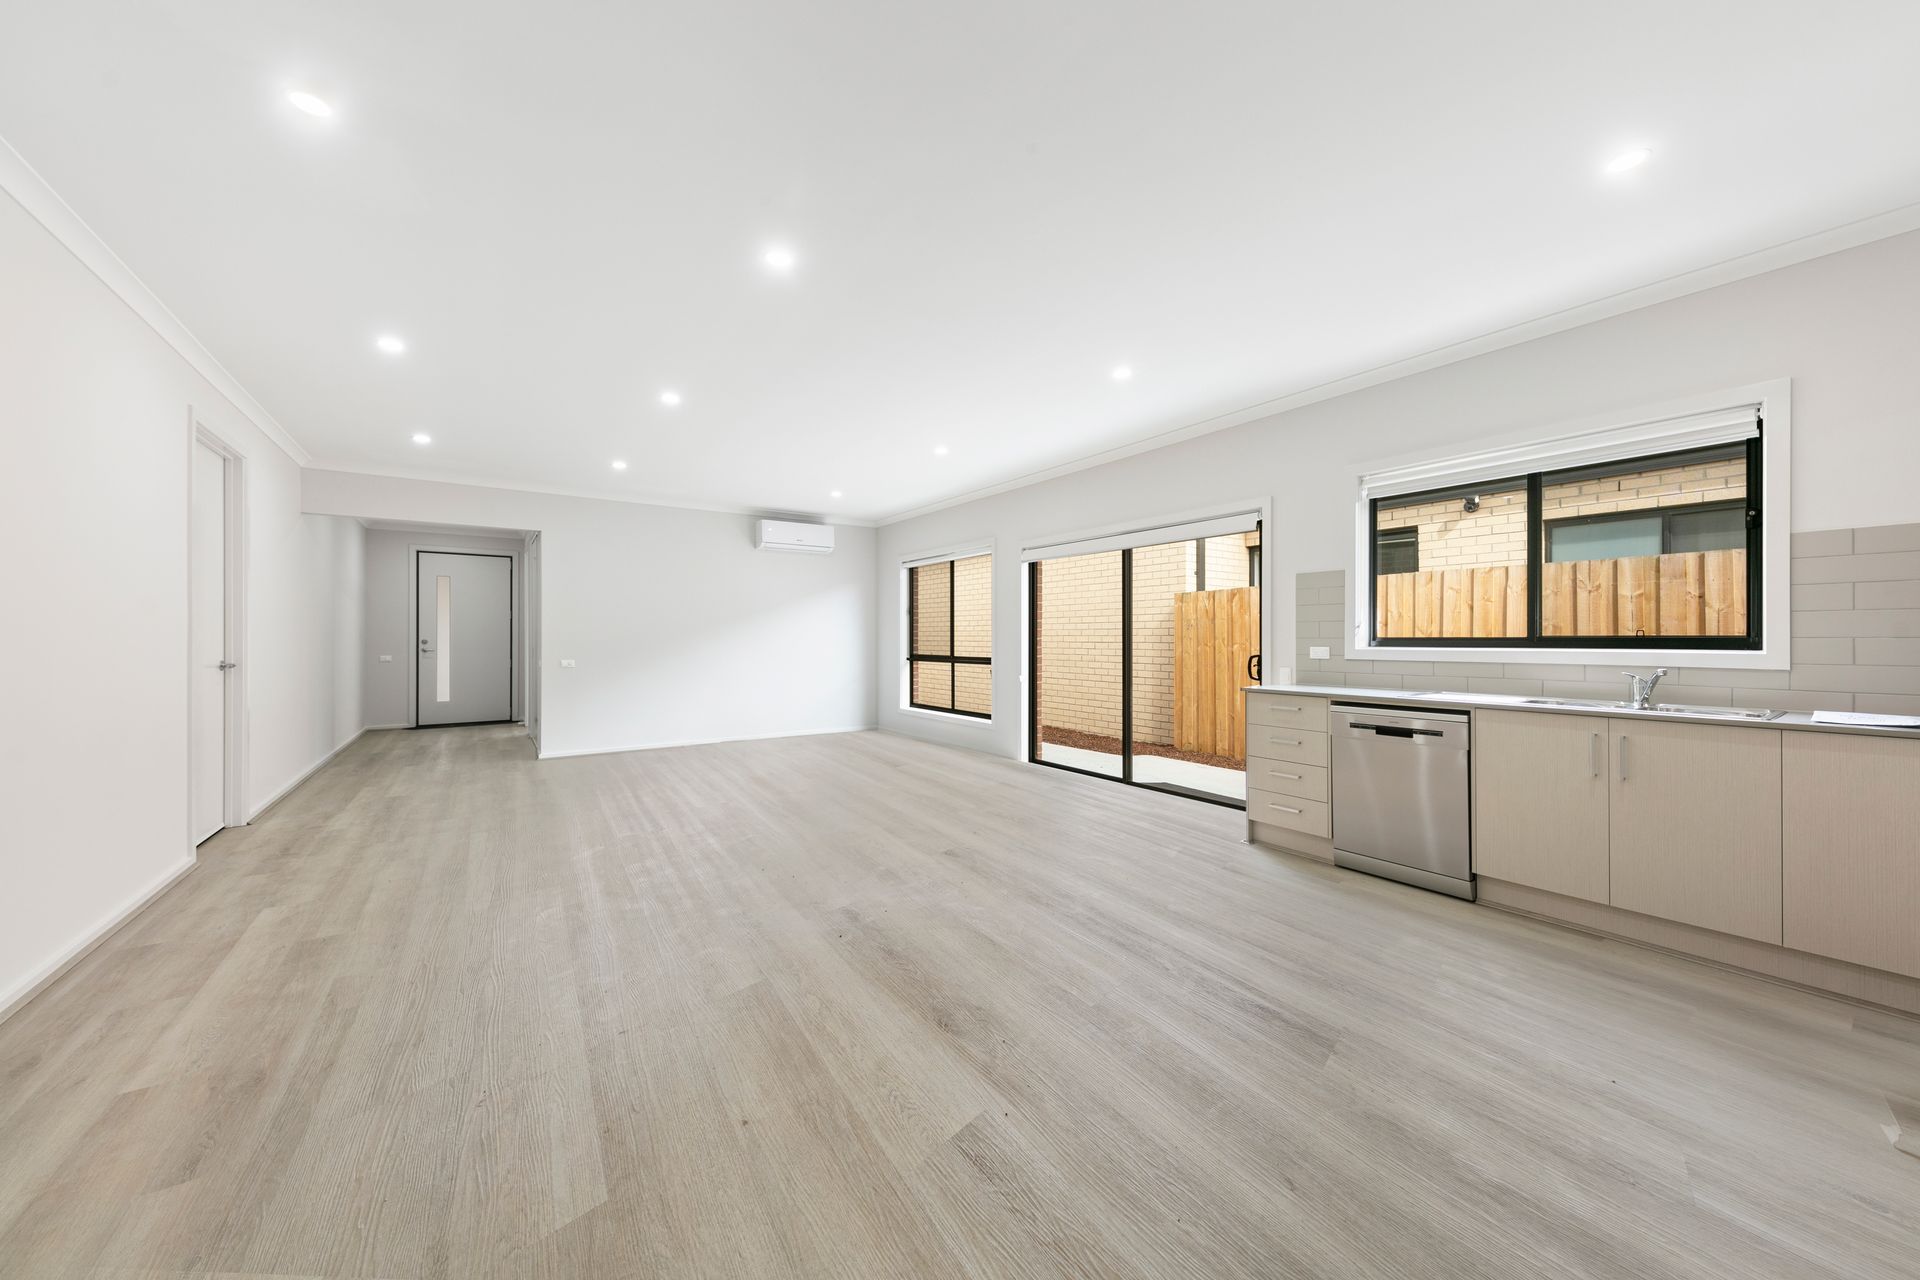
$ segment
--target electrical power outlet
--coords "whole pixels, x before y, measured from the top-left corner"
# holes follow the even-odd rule
[[[1309,653],[1310,659],[1315,659],[1322,660],[1330,658],[1330,646],[1309,646]]]
[[[564,668],[572,668],[577,665],[575,660],[563,658],[559,660],[559,665]]]
[[[391,654],[382,654],[378,656],[378,661],[382,663],[391,663],[393,659]]]

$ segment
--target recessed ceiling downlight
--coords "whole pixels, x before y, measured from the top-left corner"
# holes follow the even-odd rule
[[[1644,165],[1651,157],[1652,153],[1650,149],[1645,147],[1637,147],[1625,151],[1617,155],[1604,166],[1604,171],[1610,175],[1622,174]]]
[[[830,490],[830,498],[835,499],[839,499],[843,497],[843,491],[838,489]]]
[[[679,407],[683,402],[683,397],[677,390],[667,389],[660,392],[658,399],[660,404],[666,407]]]
[[[796,252],[789,246],[781,244],[767,246],[762,255],[762,261],[766,268],[775,274],[784,275],[791,274],[797,266],[798,258]]]
[[[934,446],[933,453],[937,456],[943,457],[948,455],[950,451],[948,446],[944,444]]]
[[[323,99],[308,91],[296,89],[286,93],[287,100],[296,108],[306,114],[319,118],[326,118],[333,115],[333,107]]]
[[[417,432],[412,434],[411,439],[414,444],[422,446],[429,445],[432,441],[432,437],[428,433],[422,432]]]
[[[628,468],[628,463],[622,459],[614,459],[611,464],[613,470],[619,471],[623,471]]]
[[[375,339],[375,344],[378,350],[389,355],[400,355],[406,353],[407,345],[404,339],[396,335],[390,334],[382,334]]]
[[[1128,365],[1122,364],[1114,367],[1111,371],[1110,376],[1115,382],[1123,382],[1130,381],[1134,375],[1132,367]]]

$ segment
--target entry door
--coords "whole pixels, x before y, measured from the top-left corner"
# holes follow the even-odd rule
[[[511,556],[417,551],[417,646],[416,721],[420,726],[500,722],[512,720],[513,647],[512,640],[512,561]]]
[[[191,481],[190,560],[190,653],[192,668],[190,687],[190,771],[192,837],[198,844],[225,826],[227,766],[227,686],[231,667],[226,654],[227,633],[226,564],[227,460],[203,443],[195,442]]]

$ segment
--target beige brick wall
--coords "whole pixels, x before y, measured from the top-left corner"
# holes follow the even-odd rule
[[[1120,552],[1103,553],[1045,561],[1040,566],[1040,588],[1034,606],[1039,637],[1037,681],[1041,724],[1115,737],[1120,736],[1121,611]]]
[[[1464,511],[1463,499],[1457,498],[1382,511],[1379,526],[1382,530],[1418,526],[1421,570],[1471,566],[1525,565],[1526,559],[1525,490],[1483,494],[1479,511],[1470,514]],[[1741,499],[1745,497],[1745,461],[1733,460],[1692,464],[1595,480],[1545,486],[1542,496],[1542,515],[1545,520]]]

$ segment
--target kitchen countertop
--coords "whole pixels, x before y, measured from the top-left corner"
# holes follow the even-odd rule
[[[1246,686],[1243,692],[1296,694],[1369,704],[1462,711],[1496,709],[1714,724],[1900,738],[1920,738],[1920,727],[1885,727],[1813,723],[1809,712],[1787,712],[1769,721],[1681,711],[1634,710],[1621,706],[1566,705],[1528,700],[1527,696],[1446,691],[1437,692],[1300,684]]]

